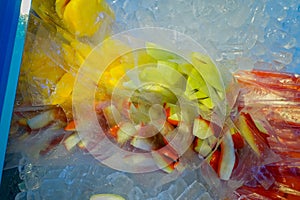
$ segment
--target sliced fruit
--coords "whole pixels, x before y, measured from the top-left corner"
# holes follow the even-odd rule
[[[171,133],[174,129],[174,127],[168,122],[164,122],[164,124],[160,130],[159,129],[160,133],[165,137],[168,137],[169,133],[170,135]]]
[[[63,21],[69,30],[76,35],[81,36],[92,36],[101,27],[102,23],[105,18],[104,13],[113,16],[112,12],[106,2],[101,0],[92,0],[87,3],[83,0],[72,0],[65,6],[63,16]],[[58,11],[61,12],[61,10]]]
[[[50,99],[52,104],[56,105],[57,104],[62,104],[71,94],[72,93],[75,80],[75,78],[72,74],[68,73],[65,73],[57,83],[54,91],[51,95]]]
[[[168,145],[164,146],[165,147],[158,149],[160,150],[156,150],[156,152],[174,161],[174,162],[178,160],[179,158],[179,156],[175,149],[171,146],[169,145]]]
[[[64,11],[66,6],[70,1],[71,0],[56,0],[55,7],[56,12],[59,17],[62,18],[63,16]]]
[[[179,112],[180,112],[180,108],[179,105],[174,104],[170,103],[165,103],[164,106],[166,114],[167,118],[168,117]]]
[[[185,94],[190,100],[197,100],[204,99],[209,97],[209,91],[207,87],[206,83],[201,75],[194,69],[190,72],[188,79],[187,80]]]
[[[232,173],[235,163],[235,157],[234,144],[231,135],[229,131],[227,131],[224,133],[223,140],[220,145],[221,147],[221,151],[218,169],[218,174],[221,180],[229,180],[230,177]]]
[[[268,132],[261,123],[261,122],[257,120],[253,120],[256,126],[261,133],[264,133],[268,135]]]
[[[173,62],[165,61],[159,61],[157,62],[157,66],[158,72],[159,72],[163,75],[168,85],[178,87],[182,87],[183,83],[183,78],[182,74],[177,71],[177,64]]]
[[[171,91],[167,88],[162,85],[158,84],[147,84],[149,85],[145,85],[140,91],[141,93],[145,93],[149,92],[155,94],[157,94],[162,100],[162,102],[169,102],[175,104],[177,101],[178,100],[176,95]]]
[[[179,126],[178,125],[181,120],[181,117],[179,113],[176,113],[172,115],[167,118],[167,121],[171,124],[175,126]]]
[[[160,169],[166,172],[167,173],[171,173],[176,167],[179,161],[174,161],[168,157],[165,156],[156,151],[153,151],[151,152],[154,160],[156,164],[159,168]]]
[[[109,129],[109,132],[112,137],[117,138],[117,134],[120,128],[118,125],[115,125]]]
[[[232,134],[233,144],[234,142],[234,148],[236,149],[240,149],[244,147],[245,145],[244,139],[243,138],[239,132],[235,132],[237,133]]]
[[[167,80],[165,78],[165,74],[163,74],[156,68],[158,67],[147,67],[140,72],[139,77],[141,81],[148,82],[153,82],[159,84],[167,85]]]
[[[117,142],[122,145],[128,141],[135,135],[136,135],[137,131],[135,127],[130,123],[126,122],[126,123],[121,124],[116,134]]]
[[[209,137],[214,135],[213,126],[210,125],[210,122],[202,118],[197,118],[194,120],[193,129],[193,135],[201,139],[205,139]]]
[[[212,155],[209,162],[211,166],[215,171],[217,174],[218,172],[218,167],[220,158],[220,154],[221,154],[219,150],[216,150]]]
[[[181,120],[180,109],[178,105],[169,103],[165,103],[164,107],[165,109],[167,120],[170,124],[177,126]]]
[[[77,133],[73,133],[67,137],[63,142],[64,145],[67,150],[70,151],[79,143],[81,139],[80,138]]]
[[[103,113],[107,122],[109,126],[110,127],[114,127],[116,124],[115,116],[114,114],[118,113],[118,112],[117,108],[113,105],[109,105],[111,106],[107,106],[101,110],[103,110]]]
[[[32,129],[39,129],[44,127],[48,125],[54,120],[56,119],[56,114],[55,110],[49,110],[37,115],[36,116],[32,118],[27,120],[27,122],[28,126]]]
[[[209,155],[210,152],[211,154],[212,149],[210,145],[209,145],[207,140],[206,139],[204,140],[197,138],[195,138],[194,145],[194,150],[199,153],[202,157],[205,157]]]
[[[72,121],[68,124],[67,125],[64,129],[67,131],[76,131],[76,127],[74,119],[73,121]]]
[[[241,114],[238,119],[237,124],[237,126],[241,134],[246,141],[257,155],[259,156],[262,154],[261,153],[268,143],[267,139],[261,136],[266,134],[260,132],[258,128],[256,127],[254,122],[251,117],[250,114],[246,113],[241,113]]]
[[[162,60],[164,61],[178,58],[178,56],[176,54],[172,53],[169,51],[165,50],[161,47],[160,46],[153,43],[147,42],[146,45],[146,51],[148,54],[149,55],[157,60]]]
[[[213,87],[222,92],[224,89],[220,74],[217,68],[209,57],[205,55],[201,54],[197,52],[193,52],[195,53],[192,53],[192,62],[198,72],[200,72],[203,77],[206,81],[208,83]]]
[[[188,63],[181,63],[179,64],[178,65],[178,71],[183,74],[185,75],[189,75],[192,71],[194,68],[194,66],[192,64]]]
[[[18,120],[18,124],[23,126],[27,126],[27,119],[26,118],[22,118]]]
[[[91,200],[124,200],[126,199],[121,196],[114,194],[95,194],[91,196],[90,199]]]
[[[148,138],[144,138],[134,137],[131,142],[130,144],[136,148],[147,151],[151,151],[153,148],[152,144],[153,146],[152,140]]]
[[[83,141],[79,141],[77,144],[78,147],[83,150],[86,150],[86,147]]]

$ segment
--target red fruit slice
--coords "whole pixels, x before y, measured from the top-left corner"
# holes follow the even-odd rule
[[[219,163],[220,155],[221,154],[219,150],[217,150],[212,154],[209,164],[210,162],[211,167],[215,170],[216,173],[218,173],[218,167]]]
[[[236,149],[239,149],[243,148],[245,144],[244,141],[244,140],[240,134],[240,133],[237,132],[233,134],[232,137],[234,145],[235,150]]]
[[[118,125],[116,125],[111,128],[109,130],[110,135],[114,137],[115,138],[117,138],[117,133],[120,128]]]
[[[75,122],[74,120],[70,122],[64,129],[67,131],[76,131],[76,127]]]
[[[256,126],[249,113],[241,113],[237,123],[237,127],[238,127],[243,137],[247,142],[256,154],[260,156],[265,147],[268,146],[268,142],[265,136],[267,135],[265,133],[261,133],[257,127]]]

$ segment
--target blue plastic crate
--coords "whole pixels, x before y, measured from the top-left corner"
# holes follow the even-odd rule
[[[9,131],[15,97],[22,56],[25,38],[25,34],[27,26],[27,22],[21,19],[24,12],[20,12],[21,5],[27,5],[31,2],[27,0],[17,0],[13,1],[0,1],[0,11],[1,15],[0,22],[0,67],[0,112],[1,115],[0,122],[0,181],[1,179],[3,166]]]

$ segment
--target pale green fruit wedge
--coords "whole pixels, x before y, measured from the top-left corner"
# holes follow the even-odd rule
[[[126,199],[118,195],[114,194],[94,194],[96,195],[92,195],[90,198],[90,200],[124,200]]]
[[[147,42],[146,45],[146,51],[148,55],[149,55],[157,60],[164,60],[177,59],[178,57],[177,55],[173,53],[163,49],[163,48],[158,45],[157,45],[153,43]]]
[[[207,87],[206,83],[202,77],[196,70],[192,70],[192,72],[190,73],[188,78],[187,81],[185,94],[188,98],[192,100],[196,99],[200,99],[205,98],[209,96],[209,91]]]
[[[194,150],[200,154],[201,156],[205,157],[209,155],[211,153],[212,149],[210,145],[209,145],[207,140],[203,140],[198,138],[196,138]]]
[[[166,85],[167,84],[167,80],[165,79],[164,74],[163,74],[155,67],[148,67],[141,71],[141,73],[139,75],[140,80],[144,82],[152,82],[160,84],[162,84]]]
[[[182,84],[182,79],[184,78],[181,73],[180,74],[177,70],[177,64],[172,62],[164,61],[158,61],[157,66],[157,70],[158,68],[159,73],[163,75],[165,81],[166,79],[167,83],[167,84],[171,86],[176,85],[181,86],[176,83]]]
[[[196,69],[200,72],[203,77],[208,83],[219,91],[223,91],[224,89],[223,90],[224,87],[222,82],[221,77],[217,68],[213,63],[209,57],[205,55],[195,52],[193,53],[192,54],[192,62]]]
[[[141,93],[145,92],[149,92],[157,94],[161,97],[163,102],[177,103],[177,98],[175,94],[172,91],[165,87],[158,84],[150,84],[145,86],[141,89]]]
[[[201,139],[204,139],[209,138],[209,137],[214,135],[212,128],[210,125],[209,121],[203,119],[197,118],[194,120],[193,129],[193,135]]]
[[[137,131],[135,127],[130,123],[128,122],[126,122],[121,124],[119,130],[117,132],[117,142],[122,145],[132,138],[136,133]]]

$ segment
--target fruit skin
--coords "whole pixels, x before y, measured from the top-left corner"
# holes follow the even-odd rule
[[[212,154],[209,164],[210,162],[211,167],[215,170],[216,173],[218,173],[218,168],[219,164],[220,154],[221,154],[219,150],[217,150]]]
[[[237,133],[232,134],[233,144],[234,142],[234,148],[236,149],[240,149],[244,147],[245,145],[244,139],[243,138],[240,133],[236,132]]]
[[[266,146],[268,146],[267,136],[269,136],[267,134],[260,132],[260,131],[256,126],[254,122],[249,113],[241,113],[238,119],[237,124],[239,131],[243,137],[250,146],[255,153],[259,156],[263,153],[262,152]]]
[[[167,173],[170,173],[174,171],[179,162],[178,157],[178,155],[173,152],[170,151],[170,149],[164,150],[162,150],[162,149],[166,148],[165,147],[161,149],[157,151],[152,151],[151,153],[154,160],[157,166],[162,170]]]

